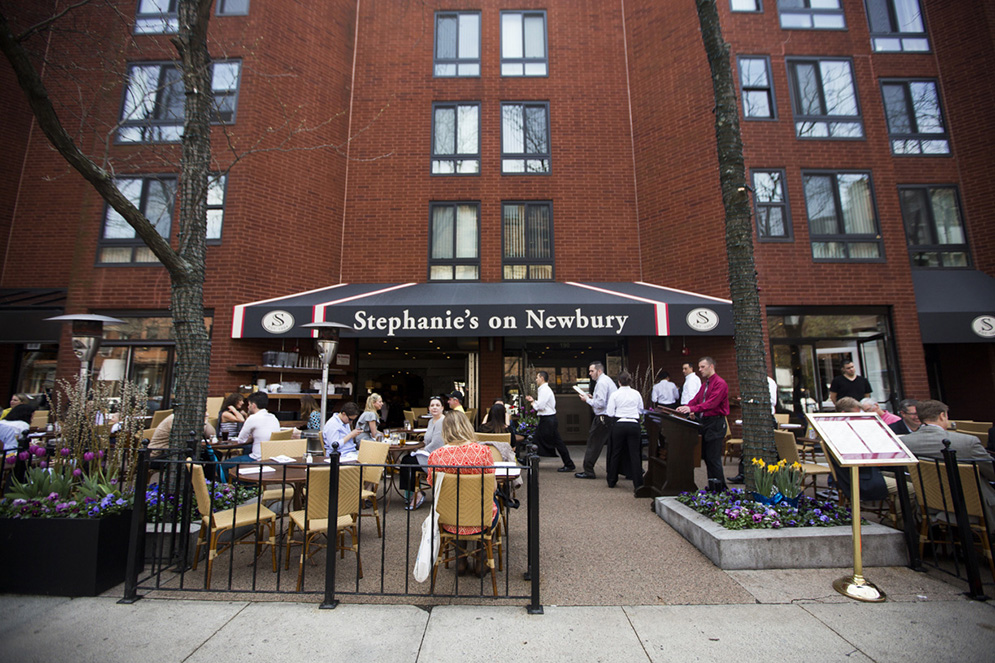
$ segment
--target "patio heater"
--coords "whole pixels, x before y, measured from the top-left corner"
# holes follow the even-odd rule
[[[72,350],[80,362],[80,376],[84,392],[88,388],[90,367],[90,363],[96,355],[102,341],[104,324],[125,324],[122,320],[107,316],[92,314],[70,314],[47,318],[46,321],[67,322],[72,322]]]
[[[340,330],[347,329],[352,329],[350,326],[333,322],[315,322],[302,325],[302,327],[313,329],[317,331],[318,335],[315,341],[316,349],[322,365],[321,417],[322,427],[326,421],[327,393],[329,366],[336,355],[339,344],[339,338]]]

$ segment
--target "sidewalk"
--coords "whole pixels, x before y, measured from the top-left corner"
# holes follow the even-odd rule
[[[990,660],[995,643],[995,606],[966,600],[953,593],[867,605],[826,594],[823,600],[796,599],[791,603],[762,603],[727,605],[559,607],[546,605],[544,615],[529,615],[519,607],[439,606],[429,611],[412,606],[342,605],[333,610],[321,610],[315,605],[281,602],[233,602],[144,599],[133,605],[118,605],[113,597],[84,599],[14,596],[0,596],[0,660],[21,663],[63,661],[125,662],[272,661],[305,660],[403,662],[464,661],[687,661],[702,660],[767,661],[774,660],[973,661]],[[751,577],[759,585],[778,581],[770,571]],[[796,578],[796,590],[809,581]]]

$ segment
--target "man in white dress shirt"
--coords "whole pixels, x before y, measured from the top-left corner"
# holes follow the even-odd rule
[[[626,371],[622,371],[618,377],[620,387],[611,395],[608,402],[606,415],[615,419],[611,432],[611,442],[609,446],[606,477],[609,488],[613,488],[617,482],[619,470],[623,462],[632,478],[634,491],[643,486],[643,473],[641,455],[641,435],[640,418],[644,403],[640,393],[631,388],[631,375]]]
[[[654,405],[662,405],[666,407],[673,408],[678,405],[680,398],[680,394],[679,390],[675,384],[669,380],[669,371],[662,370],[657,373],[657,382],[654,386],[651,393],[651,400]]]
[[[238,442],[242,444],[252,443],[251,453],[230,459],[223,464],[227,466],[246,462],[259,461],[261,457],[261,442],[268,441],[273,433],[280,430],[280,422],[272,413],[267,412],[268,400],[268,395],[263,391],[251,393],[246,399],[249,415],[246,419],[239,433]]]
[[[575,466],[565,445],[560,436],[556,415],[555,396],[548,384],[548,373],[544,371],[538,371],[535,379],[538,389],[536,399],[530,395],[526,396],[526,400],[531,403],[539,419],[539,423],[536,430],[536,443],[544,453],[543,455],[552,455],[549,450],[551,449],[558,453],[563,462],[563,466],[557,469],[558,472],[567,472],[575,470]]]
[[[685,362],[682,366],[682,371],[685,377],[680,400],[681,405],[688,405],[701,388],[701,379],[696,375],[695,370],[689,362]]]
[[[580,397],[592,407],[593,417],[590,427],[583,464],[583,471],[575,474],[576,478],[595,479],[594,468],[609,437],[611,429],[611,423],[606,414],[608,400],[617,388],[613,380],[605,374],[603,364],[598,361],[589,364],[589,374],[593,388],[591,394],[581,394]]]

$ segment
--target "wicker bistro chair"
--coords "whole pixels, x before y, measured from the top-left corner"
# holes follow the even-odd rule
[[[779,458],[786,460],[788,464],[798,462],[806,474],[806,476],[811,478],[811,485],[814,498],[816,492],[818,476],[823,475],[832,475],[832,469],[830,466],[813,463],[802,462],[800,459],[795,437],[793,433],[786,431],[774,430],[774,436]]]
[[[511,433],[490,433],[476,432],[475,437],[476,441],[482,444],[485,444],[491,442],[502,442],[510,444],[511,440]],[[496,458],[496,460],[502,460],[502,458]]]
[[[306,509],[291,512],[287,535],[287,550],[285,568],[289,570],[291,546],[295,544],[302,545],[297,586],[297,592],[302,590],[304,562],[326,545],[314,542],[318,536],[324,534],[327,540],[329,524],[328,504],[331,468],[310,469],[308,497]],[[356,466],[339,466],[338,511],[336,521],[336,548],[343,557],[346,550],[355,552],[359,578],[363,577],[360,553],[358,549],[358,516],[361,504],[360,493],[360,468]],[[293,541],[295,527],[301,531],[302,541]],[[344,543],[345,532],[350,533],[351,545],[346,547]]]
[[[723,465],[729,459],[736,455],[742,456],[743,450],[743,438],[732,438],[731,427],[730,428],[728,417],[725,418],[726,426],[726,430],[723,453]]]
[[[292,440],[293,429],[282,429],[281,429],[272,433],[270,437],[270,441],[283,441]]]
[[[461,474],[436,472],[436,481],[444,473],[445,478],[437,489],[439,493],[437,506],[440,549],[433,568],[431,586],[433,593],[439,565],[444,563],[447,569],[451,562],[477,554],[464,545],[468,542],[477,541],[485,554],[486,562],[491,574],[493,593],[497,597],[497,586],[495,570],[494,541],[497,541],[497,569],[502,570],[500,520],[493,527],[493,498],[496,486],[495,474]],[[458,534],[446,528],[466,527],[481,529],[477,534]]]
[[[173,414],[173,409],[166,409],[164,410],[158,410],[152,413],[152,418],[150,424],[150,428],[154,429],[166,418],[171,414]]]
[[[957,523],[952,502],[948,474],[944,461],[924,457],[919,464],[909,469],[917,500],[923,515],[919,534],[920,558],[926,542],[944,547],[949,538],[955,545],[960,542],[955,537],[937,538],[934,533],[943,530],[957,529]],[[995,580],[995,567],[989,533],[994,523],[987,522],[984,500],[979,488],[982,479],[978,473],[977,465],[973,463],[957,463],[972,533],[976,538]]]
[[[374,516],[376,520],[378,538],[382,537],[382,533],[377,494],[390,446],[388,442],[378,442],[370,440],[362,440],[358,452],[358,462],[362,466],[362,499],[365,506],[365,501],[370,500],[372,513],[360,513],[361,516]]]
[[[197,569],[201,545],[208,544],[208,553],[205,586],[210,589],[211,578],[214,559],[231,546],[237,544],[255,544],[257,556],[263,545],[269,545],[272,551],[273,571],[277,572],[276,541],[276,514],[264,506],[247,505],[213,513],[210,512],[210,496],[205,479],[203,467],[187,458],[187,465],[191,472],[191,479],[202,521],[192,566],[193,570]],[[224,532],[249,525],[255,526],[248,534],[256,533],[253,541],[234,540],[218,549],[219,536]],[[268,540],[262,536],[261,528],[265,525],[269,531]],[[208,531],[210,536],[207,541]]]
[[[307,441],[303,439],[294,440],[289,438],[273,440],[272,436],[269,441],[260,442],[260,458],[264,461],[276,456],[283,455],[294,457],[301,457],[305,455]],[[262,500],[264,504],[270,504],[277,501],[285,503],[293,499],[295,495],[295,487],[290,484],[270,485],[262,491]]]

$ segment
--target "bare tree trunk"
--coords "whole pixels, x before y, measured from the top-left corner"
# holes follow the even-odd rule
[[[753,250],[750,202],[747,187],[735,89],[729,56],[729,47],[723,40],[715,0],[695,0],[704,46],[711,70],[715,100],[715,125],[720,178],[725,215],[727,260],[734,319],[734,337],[743,414],[743,454],[746,461],[747,487],[753,489],[749,461],[754,456],[773,462],[777,457],[770,406],[762,321]]]

